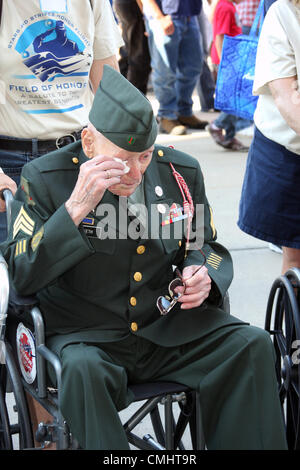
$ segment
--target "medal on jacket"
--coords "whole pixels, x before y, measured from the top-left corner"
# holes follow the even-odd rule
[[[194,212],[194,206],[192,198],[187,184],[181,174],[177,172],[170,161],[170,166],[172,170],[173,175],[178,185],[182,195],[183,199],[183,205],[184,213],[188,219],[187,226],[187,230],[185,250],[185,257],[187,256],[187,252],[189,248],[189,244],[190,232],[191,224]]]

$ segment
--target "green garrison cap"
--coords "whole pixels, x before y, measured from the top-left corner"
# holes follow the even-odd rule
[[[95,95],[93,104],[89,114],[89,119],[96,129],[108,139],[119,147],[131,152],[141,152],[149,148],[154,144],[157,134],[157,124],[151,104],[147,98],[121,74],[109,66],[105,64],[101,81]]]

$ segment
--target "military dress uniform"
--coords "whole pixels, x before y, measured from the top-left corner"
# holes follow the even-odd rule
[[[86,449],[128,449],[128,443],[118,415],[133,399],[127,384],[163,380],[180,382],[200,391],[204,430],[208,449],[282,449],[286,447],[275,376],[272,344],[267,332],[248,325],[220,308],[233,276],[232,260],[228,251],[218,243],[210,206],[206,198],[203,176],[198,162],[186,154],[167,147],[155,146],[151,162],[144,175],[142,196],[145,203],[147,223],[141,224],[138,238],[128,237],[125,232],[132,222],[130,211],[120,203],[120,198],[106,191],[99,205],[76,227],[65,207],[77,180],[80,166],[87,160],[79,141],[30,163],[23,168],[21,185],[17,192],[12,212],[12,223],[7,241],[1,247],[8,264],[13,285],[22,295],[37,292],[45,321],[48,346],[60,356],[62,363],[61,411],[81,446]],[[183,207],[182,193],[172,173],[170,162],[181,175],[189,188],[194,204],[203,208],[204,226],[204,239],[202,250],[206,257],[205,265],[212,280],[212,288],[208,299],[198,308],[182,311],[179,302],[169,314],[162,316],[156,306],[157,297],[168,293],[168,286],[174,275],[172,266],[177,265],[181,270],[186,266],[203,264],[203,256],[198,249],[185,251],[186,239],[182,220],[170,225],[170,206]],[[116,217],[106,218],[103,207],[112,207]],[[156,222],[155,234],[150,234],[154,213]],[[100,87],[106,84],[105,71]],[[116,236],[105,237],[105,230]]]

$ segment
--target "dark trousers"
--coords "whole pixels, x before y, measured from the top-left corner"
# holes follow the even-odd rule
[[[256,449],[286,449],[285,433],[277,388],[275,374],[273,346],[268,333],[260,329],[246,325],[232,325],[228,324],[195,341],[176,347],[163,347],[132,334],[120,341],[103,343],[76,343],[65,346],[61,351],[62,375],[61,410],[73,433],[83,448],[108,450],[119,449],[128,449],[128,443],[117,411],[126,407],[133,398],[127,388],[128,384],[155,381],[174,381],[185,384],[199,392],[205,438],[208,449]]]
[[[117,17],[121,24],[122,28],[122,34],[125,45],[125,50],[121,47],[120,71],[127,79],[143,93],[146,94],[149,75],[151,71],[150,58],[147,39],[145,35],[145,27],[142,14],[136,2],[135,1],[123,3],[123,2],[114,1],[114,7]]]

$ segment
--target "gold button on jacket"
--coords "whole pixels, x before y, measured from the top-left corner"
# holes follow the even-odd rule
[[[144,245],[141,245],[137,247],[137,253],[140,254],[144,254],[144,253],[146,249]]]
[[[136,322],[132,322],[131,325],[131,329],[134,333],[135,332],[138,330],[138,326]]]
[[[139,272],[135,272],[133,276],[135,281],[138,282],[140,282],[142,279],[142,274]]]
[[[130,299],[130,303],[132,306],[136,306],[137,302],[136,298],[135,297],[131,297]]]

